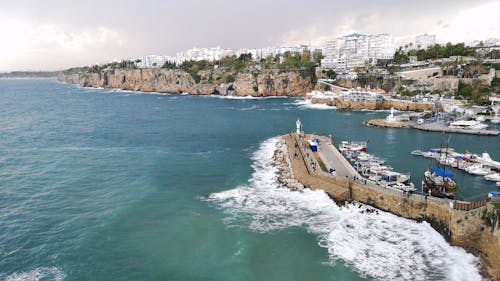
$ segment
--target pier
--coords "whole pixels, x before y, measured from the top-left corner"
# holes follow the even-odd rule
[[[436,122],[434,123],[418,124],[410,122],[401,122],[399,121],[389,122],[384,119],[373,119],[366,122],[367,125],[376,127],[387,128],[411,128],[420,130],[425,131],[450,133],[469,134],[487,136],[498,136],[500,133],[500,131],[496,130],[480,129],[473,129],[451,128],[446,126],[442,123]]]
[[[485,259],[488,272],[496,279],[500,277],[500,229],[497,225],[487,226],[484,222],[484,214],[494,212],[494,208],[489,199],[472,202],[458,201],[389,189],[373,182],[365,181],[335,146],[331,138],[298,132],[282,137],[288,150],[290,168],[295,178],[307,188],[314,190],[323,190],[339,204],[346,202],[360,202],[399,216],[420,221],[427,221],[453,245],[460,246],[476,254],[480,253],[481,257]],[[317,152],[312,151],[309,147],[309,140],[319,140]],[[334,174],[328,172],[330,168],[335,170]]]

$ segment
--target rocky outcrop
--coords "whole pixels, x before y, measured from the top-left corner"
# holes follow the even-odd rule
[[[220,82],[224,74],[219,71],[198,73],[203,78],[202,82],[197,82],[189,73],[179,70],[155,69],[129,69],[127,70],[108,70],[97,73],[63,73],[58,78],[59,81],[79,85],[85,87],[92,87],[111,88],[147,92],[176,93],[187,93],[195,95],[212,95],[257,96],[261,97],[270,96],[304,96],[308,91],[312,90],[313,86],[311,77],[305,77],[298,71],[263,70],[256,72],[241,72],[236,75],[233,82],[226,83],[210,82],[206,82],[212,80]]]
[[[337,107],[338,109],[355,110],[388,110],[392,108],[402,111],[430,111],[434,110],[434,103],[417,103],[409,101],[402,100],[388,99],[379,100],[347,99],[336,98],[332,99],[324,98],[311,98],[311,103],[324,104]]]

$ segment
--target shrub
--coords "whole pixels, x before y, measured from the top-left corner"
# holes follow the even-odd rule
[[[230,74],[231,75],[228,75],[225,79],[225,83],[231,83],[235,81],[235,80],[234,76]]]

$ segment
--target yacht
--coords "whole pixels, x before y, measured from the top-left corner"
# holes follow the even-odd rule
[[[484,176],[485,180],[500,182],[500,173],[491,173],[493,174],[489,174]]]
[[[485,129],[489,126],[486,124],[484,124],[479,121],[473,120],[468,120],[470,121],[464,120],[458,120],[460,121],[451,122],[449,125],[450,128],[456,129],[475,130],[480,130]]]
[[[475,164],[466,169],[467,172],[474,175],[484,176],[490,174],[491,174],[491,170],[488,168],[480,164]]]

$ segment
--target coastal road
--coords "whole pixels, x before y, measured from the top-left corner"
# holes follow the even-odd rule
[[[336,175],[342,177],[346,177],[352,178],[356,177],[361,178],[359,174],[333,145],[328,138],[320,138],[321,141],[319,147],[320,152],[329,163],[326,163],[329,167],[333,167],[336,171]]]

